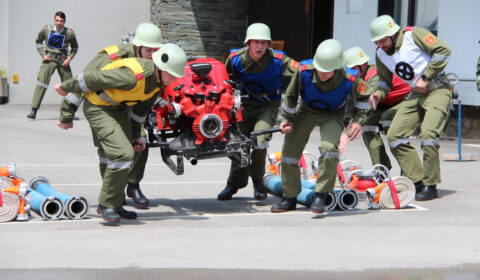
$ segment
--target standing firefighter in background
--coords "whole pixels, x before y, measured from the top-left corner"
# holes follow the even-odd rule
[[[419,27],[406,27],[402,31],[389,15],[383,15],[373,20],[370,26],[371,40],[378,45],[376,57],[379,81],[370,101],[372,106],[385,98],[392,87],[392,73],[394,73],[411,87],[412,93],[401,105],[393,120],[387,135],[387,139],[391,149],[405,175],[415,183],[417,193],[416,200],[429,200],[437,197],[437,186],[441,181],[439,155],[439,138],[443,130],[452,96],[451,88],[445,80],[445,76],[443,71],[447,64],[451,52],[449,47],[426,29]],[[420,124],[421,122],[421,146],[423,153],[423,165],[415,148],[410,145],[409,138]]]
[[[84,104],[83,110],[91,128],[95,144],[98,148],[98,152],[100,160],[100,169],[103,180],[97,211],[105,221],[118,223],[122,219],[136,219],[137,213],[125,210],[122,206],[125,199],[124,189],[128,179],[129,170],[134,158],[134,150],[138,152],[146,148],[146,142],[141,137],[142,125],[133,125],[130,121],[130,111],[138,115],[147,115],[152,105],[165,86],[184,75],[184,69],[186,62],[186,56],[181,48],[173,44],[164,44],[161,49],[152,55],[153,61],[140,58],[127,58],[115,61],[107,65],[100,70],[95,70],[82,73],[75,77],[55,86],[58,93],[64,96],[69,92],[84,93],[86,98]],[[136,108],[131,108],[134,104]]]
[[[57,70],[62,81],[72,78],[72,74],[70,66],[70,62],[76,54],[78,50],[78,45],[75,34],[72,29],[64,27],[66,17],[64,13],[60,11],[54,15],[54,25],[45,25],[39,33],[36,39],[37,52],[42,56],[42,63],[37,78],[37,82],[31,104],[32,108],[31,112],[27,115],[28,118],[35,119],[37,113],[54,71]],[[44,47],[44,41],[46,42]]]
[[[282,52],[269,48],[271,44],[270,28],[262,23],[254,23],[248,27],[245,41],[246,47],[232,51],[225,63],[228,73],[233,75],[233,79],[242,82],[241,92],[243,99],[243,121],[238,125],[240,132],[249,137],[252,132],[272,128],[276,121],[282,96],[282,87],[284,83],[284,77],[291,77],[295,70],[299,67],[299,63],[287,56]],[[254,199],[263,201],[267,196],[267,192],[262,180],[265,170],[267,149],[272,136],[269,134],[258,136],[258,147],[251,152],[251,157],[249,166],[241,168],[236,162],[232,161],[227,185],[218,195],[218,200],[230,200],[237,191],[248,184],[248,176],[252,178],[254,190]]]
[[[299,161],[305,146],[313,129],[319,123],[321,139],[317,182],[315,188],[315,194],[310,210],[319,214],[324,212],[327,193],[333,191],[339,157],[339,144],[342,133],[346,133],[351,141],[359,138],[361,131],[361,125],[365,119],[365,113],[368,108],[368,97],[365,93],[365,85],[362,80],[356,78],[357,71],[344,66],[344,61],[342,47],[340,43],[332,38],[319,44],[313,59],[303,62],[300,70],[296,71],[286,91],[282,105],[283,118],[280,127],[285,136],[282,150],[281,171],[283,190],[283,198],[281,202],[270,207],[272,212],[284,212],[296,209],[296,198],[301,190],[300,172]],[[354,98],[354,107],[352,120],[344,130],[344,120],[346,99],[351,93]],[[301,95],[301,103],[297,106],[299,95]]]
[[[369,152],[371,159],[373,165],[382,164],[391,170],[392,166],[381,137],[380,128],[387,132],[390,126],[391,122],[401,103],[410,92],[410,86],[393,74],[392,81],[392,88],[385,99],[380,102],[377,107],[367,118],[362,127],[362,136],[365,144]],[[358,77],[364,80],[366,84],[366,94],[370,95],[374,92],[377,83],[379,79],[376,66],[367,64],[370,58],[360,47],[354,47],[345,51],[345,65],[350,68],[358,71]]]
[[[477,86],[477,90],[480,91],[480,56],[477,63],[477,73],[476,71],[477,76],[476,80]]]
[[[159,49],[162,43],[161,31],[157,26],[151,23],[140,23],[137,28],[132,43],[109,46],[99,52],[95,58],[90,62],[84,70],[86,72],[93,70],[98,70],[113,61],[125,58],[136,57],[148,59],[152,59],[152,54]],[[143,150],[135,153],[134,162],[130,170],[127,189],[127,196],[132,198],[135,205],[139,207],[148,207],[149,201],[141,191],[139,183],[143,177],[145,167],[148,157],[148,149]],[[64,129],[68,129],[73,127],[73,118],[75,113],[81,104],[84,97],[83,93],[70,92],[66,95],[61,104],[58,126]],[[145,120],[145,116],[138,116],[132,111],[130,116],[133,123],[143,123]],[[142,130],[142,138],[146,138],[145,130]]]

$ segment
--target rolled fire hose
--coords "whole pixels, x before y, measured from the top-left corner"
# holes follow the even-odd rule
[[[88,210],[88,204],[87,200],[83,197],[79,196],[73,196],[62,193],[54,189],[46,178],[41,176],[38,176],[31,179],[29,184],[30,188],[31,188],[42,194],[46,196],[53,196],[59,199],[63,204],[65,208],[65,214],[68,218],[73,219],[82,219],[87,214]]]
[[[395,202],[395,198],[389,186],[384,182],[378,185],[374,188],[369,188],[366,192],[369,203],[370,208],[377,209],[379,208],[384,209],[392,209],[403,208],[407,207],[410,203],[414,201],[415,197],[415,186],[413,182],[406,177],[402,176],[396,176],[391,178],[396,190],[396,194],[398,198],[398,208]]]
[[[6,222],[14,220],[17,216],[19,211],[19,206],[20,200],[18,196],[11,193],[7,192],[0,191],[0,222]]]
[[[0,176],[9,177],[14,177],[16,176],[15,169],[15,164],[11,164],[9,165],[0,167]]]
[[[309,181],[301,179],[302,188],[301,191],[297,197],[297,202],[301,204],[306,206],[310,206],[312,202],[315,191],[315,184]],[[272,173],[266,173],[263,179],[264,184],[271,193],[278,196],[282,196],[283,192],[282,191],[282,181],[280,177],[276,176]],[[336,196],[332,193],[328,193],[326,200],[326,210],[331,211],[335,208],[337,204],[337,200]]]
[[[53,196],[48,197],[30,188],[28,191],[26,198],[30,201],[30,208],[35,212],[42,217],[47,220],[58,220],[63,215],[64,211],[64,206],[60,199]]]
[[[0,176],[0,189],[8,188],[13,186],[13,184],[10,179],[10,178],[4,176]]]

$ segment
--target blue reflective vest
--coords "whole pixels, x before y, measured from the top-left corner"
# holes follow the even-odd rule
[[[54,26],[50,31],[47,41],[47,45],[51,48],[60,50],[65,51],[64,43],[65,41],[68,30],[67,28],[63,28],[63,29],[60,33],[56,33],[56,30]]]
[[[244,72],[240,56],[235,53],[241,49],[235,49],[231,51],[232,69],[236,72],[242,84],[241,91],[243,96],[244,95],[248,94],[250,99],[257,101],[277,101],[281,100],[282,89],[281,88],[284,81],[282,60],[284,53],[280,51],[274,50],[275,55],[265,70],[259,73],[248,73]],[[263,96],[261,100],[259,98],[247,93],[250,92]]]
[[[317,110],[331,110],[342,109],[346,104],[346,98],[351,91],[356,77],[357,71],[349,68],[345,66],[346,72],[352,75],[349,79],[345,78],[339,86],[333,90],[328,92],[322,92],[317,89],[312,81],[314,71],[306,69],[306,64],[312,63],[311,58],[310,60],[302,61],[301,78],[304,88],[300,93],[303,100],[310,107]]]

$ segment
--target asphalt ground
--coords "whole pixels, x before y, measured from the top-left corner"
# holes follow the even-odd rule
[[[399,210],[368,210],[365,201],[361,201],[354,211],[333,211],[326,215],[317,216],[301,205],[293,212],[273,214],[269,208],[280,199],[271,195],[264,201],[254,201],[252,184],[238,192],[231,201],[217,201],[216,196],[225,185],[229,168],[229,159],[223,158],[199,161],[198,165],[192,166],[186,161],[184,176],[174,175],[163,163],[158,149],[151,150],[144,178],[141,184],[143,192],[150,198],[150,209],[136,210],[128,198],[126,209],[137,211],[139,218],[134,221],[123,221],[117,226],[111,226],[102,220],[96,212],[97,198],[101,184],[96,151],[92,144],[90,130],[82,112],[77,113],[81,120],[74,121],[74,129],[64,131],[56,126],[59,106],[50,105],[42,106],[35,121],[25,118],[30,110],[28,105],[8,105],[0,105],[0,167],[15,162],[17,175],[28,181],[35,176],[45,176],[54,188],[67,194],[84,196],[90,204],[87,219],[46,221],[34,213],[29,221],[0,223],[0,279],[275,279],[446,279],[451,280],[480,279],[480,216],[479,212],[480,188],[477,178],[479,161],[461,162],[441,161],[442,182],[439,186],[439,198],[431,201],[413,203],[411,208]],[[362,140],[351,142],[342,159],[352,159],[366,169],[371,167],[369,156]],[[440,154],[457,153],[457,139],[442,139]],[[463,140],[462,152],[466,154],[479,154],[480,141]],[[306,150],[317,155],[320,136],[317,128],[312,134]],[[283,139],[282,134],[275,134],[269,152],[280,152]],[[400,175],[399,165],[394,165],[391,175]],[[412,143],[419,148],[419,139],[411,138]]]

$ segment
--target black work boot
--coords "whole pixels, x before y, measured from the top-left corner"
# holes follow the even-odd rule
[[[423,190],[424,186],[422,182],[423,181],[419,181],[419,182],[414,183],[416,191],[416,193],[420,193]]]
[[[296,206],[297,202],[296,197],[294,198],[284,198],[286,197],[282,198],[282,201],[276,204],[271,207],[271,212],[278,213],[294,210],[296,209]]]
[[[228,185],[218,194],[217,199],[218,200],[224,201],[225,200],[231,200],[233,195],[237,192],[237,189],[234,188]]]
[[[149,201],[143,194],[140,189],[139,184],[132,183],[128,183],[126,191],[127,196],[131,198],[132,198],[134,204],[139,207],[143,208],[148,207],[149,203]]]
[[[27,115],[27,118],[34,119],[36,118],[37,109],[33,108],[32,108],[31,112]]]
[[[312,203],[310,207],[310,211],[317,214],[321,214],[325,212],[325,205],[327,194],[328,193],[321,193],[315,192],[315,194]]]
[[[115,209],[106,207],[100,204],[99,204],[97,208],[97,213],[100,214],[103,220],[114,223],[119,223],[121,219],[120,215],[119,214]]]
[[[415,200],[418,201],[422,201],[431,200],[437,197],[437,192],[436,185],[426,185],[421,192],[416,194],[415,196]]]
[[[267,191],[265,186],[263,182],[263,180],[253,180],[252,178],[254,190],[254,196],[255,200],[265,200],[267,197]]]
[[[122,207],[120,207],[118,211],[119,216],[123,219],[137,219],[137,213],[133,211],[129,211],[125,209]]]

